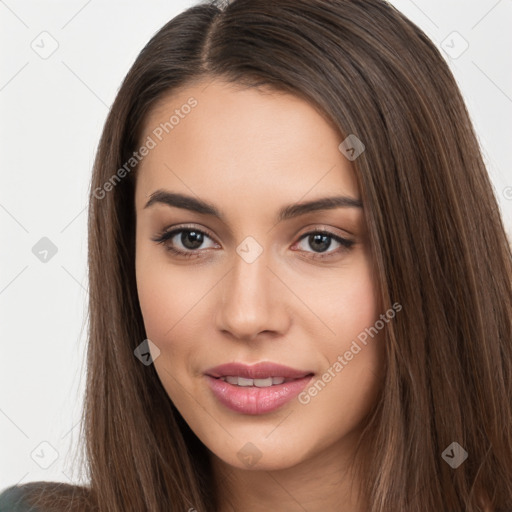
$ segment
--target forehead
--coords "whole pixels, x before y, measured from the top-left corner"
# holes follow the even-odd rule
[[[244,88],[215,80],[188,86],[162,98],[145,119],[141,142],[152,139],[155,145],[142,160],[137,171],[136,203],[137,209],[142,209],[146,199],[155,190],[161,188],[190,193],[217,201],[237,203],[237,207],[257,208],[275,201],[277,206],[287,200],[312,199],[316,196],[331,194],[359,197],[357,181],[350,163],[337,148],[343,139],[337,131],[315,107],[297,96],[267,89]]]

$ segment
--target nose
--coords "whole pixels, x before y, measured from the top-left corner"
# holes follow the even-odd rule
[[[217,326],[220,331],[230,334],[233,338],[244,341],[252,341],[263,333],[276,336],[285,333],[289,326],[291,321],[289,314],[290,309],[286,304],[290,294],[283,283],[270,268],[265,250],[255,261],[249,263],[237,254],[232,269],[223,280],[220,290],[221,294],[217,311]]]

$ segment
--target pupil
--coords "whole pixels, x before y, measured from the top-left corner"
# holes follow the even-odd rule
[[[184,231],[181,236],[181,242],[186,248],[191,250],[196,249],[201,246],[203,241],[203,237],[202,233],[200,233],[193,231]]]
[[[321,234],[316,234],[309,237],[312,248],[315,249],[315,244],[319,244],[316,248],[320,252],[322,252],[326,251],[329,247],[331,243],[330,237],[329,235]]]

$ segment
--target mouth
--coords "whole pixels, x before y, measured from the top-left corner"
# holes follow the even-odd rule
[[[283,383],[313,375],[314,372],[301,370],[275,363],[269,362],[262,362],[251,365],[234,362],[216,366],[205,371],[205,374],[214,378],[219,378],[235,385],[246,386],[267,387],[273,385],[278,385]]]
[[[205,372],[209,386],[218,402],[230,409],[240,413],[253,415],[268,413],[279,408],[299,394],[309,382],[315,373],[311,371],[305,371],[269,362],[263,362],[253,365],[249,365],[241,363],[230,363],[211,368]]]
[[[270,376],[266,378],[258,379],[253,379],[237,376],[222,376],[217,378],[230,384],[242,387],[257,387],[262,388],[279,385],[285,383],[298,379],[289,379],[279,376]]]

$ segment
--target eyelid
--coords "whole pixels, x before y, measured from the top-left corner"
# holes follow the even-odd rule
[[[218,244],[214,235],[206,227],[189,224],[185,224],[183,225],[178,225],[170,227],[164,229],[151,240],[156,241],[160,238],[172,234],[174,235],[181,231],[195,231],[200,232],[206,235]]]
[[[329,251],[325,253],[317,253],[313,251],[303,251],[299,250],[296,252],[305,252],[314,255],[310,260],[320,260],[329,258],[335,256],[341,252],[350,250],[356,242],[352,239],[346,237],[333,231],[336,228],[332,228],[319,224],[308,226],[302,234],[296,235],[297,239],[294,243],[292,247],[294,247],[307,237],[316,234],[323,234],[335,240],[341,247],[333,251]],[[218,245],[220,245],[216,240],[215,236],[206,228],[190,224],[178,225],[167,228],[160,232],[157,236],[152,238],[153,241],[164,245],[177,234],[183,231],[196,231],[205,235]],[[208,249],[183,250],[172,247],[165,248],[170,252],[183,257],[200,257],[200,253]]]
[[[355,240],[336,234],[332,231],[324,228],[325,229],[313,229],[308,231],[299,237],[292,247],[292,249],[299,244],[310,236],[318,234],[326,236],[332,239],[341,246],[337,249],[332,251],[323,252],[305,251],[300,250],[297,252],[305,252],[314,255],[311,259],[315,260],[320,260],[325,258],[334,257],[344,251],[350,250],[355,244]]]
[[[198,226],[197,224],[177,224],[179,225],[164,228],[157,236],[158,237],[168,234],[177,232],[181,230],[193,230],[202,232],[207,235],[213,240],[216,241],[216,237],[209,229],[202,226]],[[340,229],[337,228],[338,233],[332,231],[337,229],[333,228],[326,225],[318,224],[307,225],[302,234],[294,235],[301,240],[306,235],[310,234],[313,232],[325,232],[331,235],[343,238],[347,236],[340,232]],[[353,234],[345,230],[345,232],[349,237],[353,237]]]
[[[330,226],[321,223],[319,224],[311,224],[305,227],[302,234],[296,235],[300,238],[313,232],[324,232],[334,236],[337,236],[341,238],[351,237],[355,237],[355,235],[346,230],[342,230],[338,228],[334,228]]]

